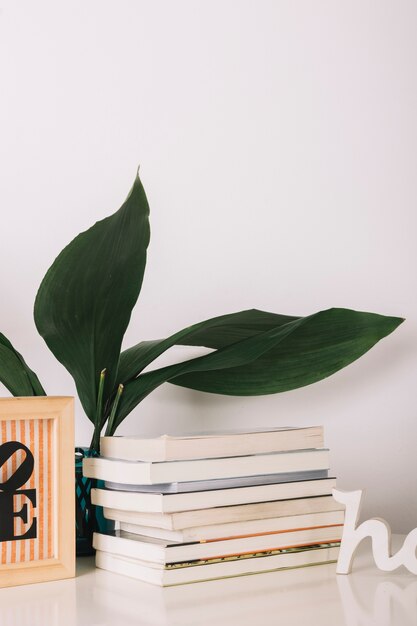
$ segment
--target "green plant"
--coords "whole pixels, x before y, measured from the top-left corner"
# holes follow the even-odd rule
[[[63,364],[74,378],[81,403],[88,417],[94,424],[93,448],[98,450],[100,434],[104,428],[107,435],[113,435],[122,421],[147,395],[164,382],[213,393],[232,395],[260,395],[286,391],[316,382],[336,372],[361,356],[378,341],[393,331],[403,320],[399,318],[338,308],[322,311],[306,317],[295,317],[254,310],[243,311],[213,318],[188,327],[165,339],[142,342],[121,352],[122,341],[141,288],[146,262],[146,253],[150,237],[148,201],[138,175],[127,199],[119,210],[79,235],[61,252],[44,277],[37,294],[34,310],[36,327],[57,359]],[[0,379],[14,395],[41,395],[45,393],[37,378],[3,335],[0,344]],[[145,368],[170,347],[176,345],[212,347],[210,354],[143,373]]]

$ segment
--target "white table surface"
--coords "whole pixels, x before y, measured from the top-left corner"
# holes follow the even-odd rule
[[[364,542],[355,561],[353,574],[346,576],[335,576],[335,564],[193,584],[162,589],[122,576],[95,569],[93,557],[78,559],[76,579],[4,589],[0,589],[0,626],[268,626],[272,625],[293,626],[417,626],[417,577],[410,574],[403,568],[390,574],[380,572],[374,567],[370,553],[370,543]],[[402,538],[396,535],[394,546],[401,545]]]

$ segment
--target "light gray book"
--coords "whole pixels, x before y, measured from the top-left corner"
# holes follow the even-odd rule
[[[295,472],[272,474],[257,476],[249,476],[212,480],[179,482],[158,484],[154,485],[128,485],[120,483],[105,481],[105,487],[109,489],[121,491],[155,493],[178,493],[195,492],[251,486],[292,482],[322,479],[328,477],[328,470],[317,470],[315,471]]]

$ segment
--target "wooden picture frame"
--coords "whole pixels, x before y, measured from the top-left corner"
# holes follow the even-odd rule
[[[74,417],[74,399],[70,397],[40,397],[0,398],[0,587],[5,587],[74,577],[75,571]]]

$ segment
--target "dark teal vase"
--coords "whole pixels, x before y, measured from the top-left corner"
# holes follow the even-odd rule
[[[97,487],[104,487],[103,481],[88,478],[83,476],[82,465],[83,458],[87,457],[98,456],[97,453],[89,448],[79,447],[75,449],[75,483],[76,505],[76,552],[77,556],[84,556],[93,555],[95,551],[92,546],[93,532],[111,532],[114,528],[114,522],[104,518],[102,507],[95,506],[91,502],[91,489]]]

